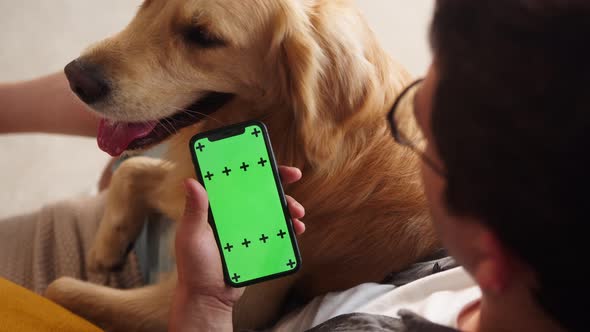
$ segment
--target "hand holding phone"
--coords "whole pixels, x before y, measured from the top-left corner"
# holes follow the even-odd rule
[[[197,135],[192,139],[190,144],[197,177],[208,192],[210,202],[209,211],[211,224],[222,259],[223,270],[226,283],[234,287],[241,287],[295,273],[300,267],[301,261],[286,200],[282,188],[266,127],[261,122],[248,122]]]

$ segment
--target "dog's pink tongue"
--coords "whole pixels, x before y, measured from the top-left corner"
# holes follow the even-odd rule
[[[114,122],[106,119],[102,119],[99,126],[97,140],[100,149],[108,153],[112,156],[117,156],[121,155],[133,141],[147,136],[156,126],[158,122],[154,121],[142,123]]]

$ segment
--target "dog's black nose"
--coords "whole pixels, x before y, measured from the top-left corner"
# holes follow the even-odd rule
[[[104,98],[109,94],[110,90],[109,84],[104,79],[97,67],[81,61],[79,60],[74,60],[65,67],[64,71],[73,92],[83,101],[88,104],[92,104],[97,102]]]

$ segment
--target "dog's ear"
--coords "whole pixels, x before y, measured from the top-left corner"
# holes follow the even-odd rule
[[[274,46],[275,54],[278,58],[278,63],[282,84],[282,95],[292,107],[297,134],[302,142],[304,151],[309,162],[324,160],[331,154],[330,148],[334,145],[326,143],[333,124],[330,119],[324,117],[329,114],[322,114],[322,105],[325,94],[323,80],[324,69],[327,63],[325,54],[314,35],[314,29],[306,16],[302,14],[297,17],[282,17],[279,26],[283,27],[275,35]]]
[[[345,6],[341,8],[342,2],[318,1],[318,6],[306,7],[305,1],[295,0],[282,0],[283,9],[271,26],[275,27],[271,49],[272,59],[277,59],[280,76],[281,101],[288,103],[292,110],[298,135],[309,162],[322,161],[322,165],[327,165],[326,161],[337,155],[336,150],[342,147],[341,141],[348,126],[354,126],[354,121],[360,123],[381,116],[373,113],[387,109],[394,93],[405,79],[400,67],[395,67],[379,45],[375,37],[358,11],[354,8]],[[391,78],[394,72],[398,79]]]

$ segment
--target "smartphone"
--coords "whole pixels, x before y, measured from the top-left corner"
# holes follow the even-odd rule
[[[221,256],[225,282],[232,287],[242,287],[292,274],[301,268],[301,259],[286,201],[266,126],[261,122],[253,121],[226,127],[196,135],[191,139],[190,146],[197,178],[207,191],[209,198],[209,218]]]

